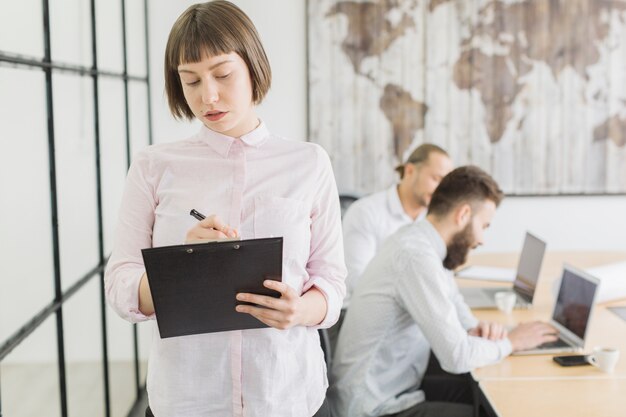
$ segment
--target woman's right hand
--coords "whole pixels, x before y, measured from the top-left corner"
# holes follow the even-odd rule
[[[229,238],[235,238],[239,237],[238,231],[230,227],[224,223],[216,215],[212,215],[199,222],[192,228],[188,230],[186,237],[185,243],[193,243],[196,241],[217,240]],[[146,273],[144,273],[140,281],[138,306],[140,311],[145,315],[150,315],[154,313],[154,307],[152,298]]]
[[[237,230],[224,223],[217,215],[211,215],[199,222],[192,228],[188,230],[186,237],[185,243],[193,243],[197,241],[216,240],[239,237],[239,234]]]

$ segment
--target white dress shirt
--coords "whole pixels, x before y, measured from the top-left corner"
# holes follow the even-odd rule
[[[348,308],[350,299],[359,280],[369,262],[373,259],[384,241],[402,226],[415,222],[403,209],[399,196],[397,183],[386,190],[361,198],[349,206],[343,218],[343,230],[345,257],[346,266],[348,271],[346,282],[347,291],[343,307]],[[426,211],[425,209],[415,221],[419,221],[425,217]]]
[[[288,330],[270,328],[225,332],[161,339],[155,325],[149,360],[147,384],[150,407],[156,416],[173,417],[244,416],[248,417],[313,416],[323,403],[327,386],[326,368],[316,328],[331,326],[338,318],[345,290],[345,277],[339,200],[329,158],[322,148],[311,143],[286,140],[273,136],[262,123],[256,130],[238,139],[216,133],[204,127],[192,138],[178,142],[151,146],[137,154],[129,171],[118,221],[114,247],[105,275],[107,300],[120,316],[131,322],[149,320],[138,310],[138,291],[140,279],[145,271],[141,254],[142,248],[181,244],[185,241],[186,232],[198,222],[188,214],[193,207],[205,215],[216,214],[230,226],[239,229],[242,239],[284,236],[282,281],[302,294],[314,286],[325,295],[328,308],[326,316],[318,327],[297,326]]]
[[[478,322],[464,301],[450,272],[443,267],[442,262],[446,255],[446,245],[428,219],[402,228],[388,239],[366,270],[356,290],[341,330],[331,372],[331,387],[328,398],[335,415],[352,417],[375,416],[398,413],[424,401],[424,393],[419,389],[427,366],[431,348],[444,370],[453,373],[465,373],[475,368],[496,362],[510,354],[511,345],[508,339],[493,341],[468,335],[468,330],[476,326]]]

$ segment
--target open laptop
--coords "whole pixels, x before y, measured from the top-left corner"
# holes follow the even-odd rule
[[[527,308],[531,306],[536,288],[546,248],[546,243],[542,240],[527,231],[525,238],[517,269],[516,276],[512,288],[508,287],[464,287],[460,289],[465,301],[470,308],[483,309],[497,308],[494,297],[496,292],[505,291],[510,288],[517,295],[516,308]]]
[[[575,352],[583,350],[586,336],[588,330],[600,280],[592,275],[568,265],[564,265],[563,273],[550,324],[559,331],[559,340],[541,345],[536,348],[514,353],[518,355],[539,354],[548,354],[564,352]]]

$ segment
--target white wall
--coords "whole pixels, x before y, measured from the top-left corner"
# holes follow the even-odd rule
[[[491,227],[486,236],[486,244],[478,250],[485,252],[505,252],[520,251],[525,231],[530,230],[547,241],[549,250],[613,250],[626,251],[626,196],[599,196],[597,197],[513,197],[505,198],[497,212]]]

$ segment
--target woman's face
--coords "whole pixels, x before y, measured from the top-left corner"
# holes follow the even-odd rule
[[[210,57],[206,56],[199,62],[179,64],[178,69],[185,98],[187,103],[196,117],[203,122],[206,127],[216,132],[232,137],[239,137],[255,129],[258,124],[258,119],[255,113],[252,98],[252,88],[250,76],[247,66],[241,57],[237,53],[224,54]]]

